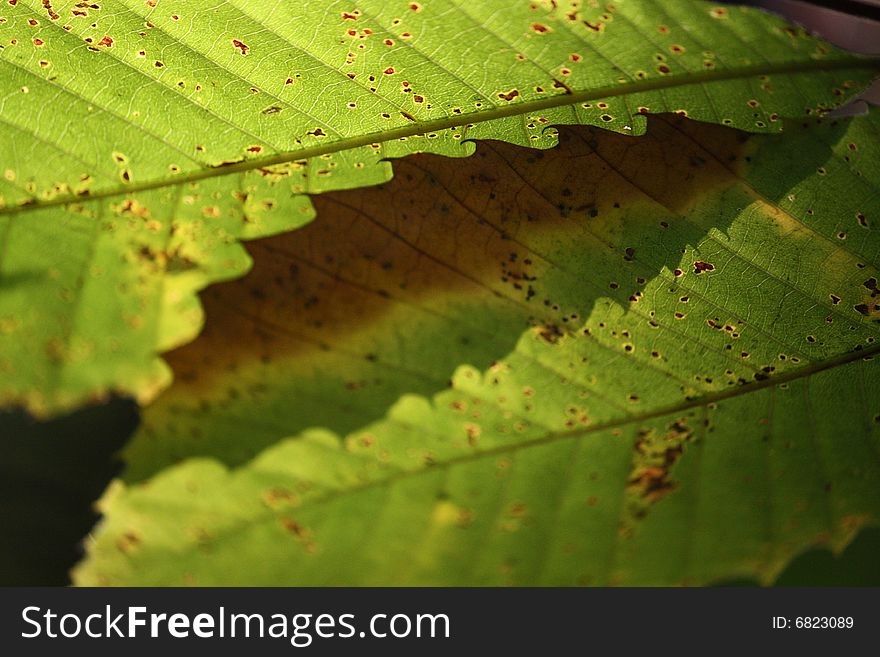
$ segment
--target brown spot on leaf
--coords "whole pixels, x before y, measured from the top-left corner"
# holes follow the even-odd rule
[[[664,432],[654,429],[642,429],[638,434],[633,450],[633,465],[628,481],[627,491],[630,499],[627,505],[629,521],[641,519],[647,512],[649,507],[662,499],[674,490],[678,485],[671,479],[671,469],[677,463],[684,453],[686,444],[692,440],[694,434],[688,425],[687,418],[681,418],[668,425]]]
[[[539,337],[548,343],[553,344],[557,343],[563,334],[559,327],[553,324],[536,327],[535,331]]]
[[[275,487],[265,491],[262,497],[265,504],[272,509],[277,509],[283,507],[290,507],[295,506],[299,503],[299,499],[297,495],[288,489],[281,487]]]
[[[141,538],[135,531],[128,531],[119,536],[116,542],[116,546],[119,552],[125,554],[129,554],[139,547],[141,543]]]
[[[293,519],[289,518],[282,518],[280,522],[282,526],[285,530],[298,538],[304,538],[307,534],[307,530],[303,526]]]

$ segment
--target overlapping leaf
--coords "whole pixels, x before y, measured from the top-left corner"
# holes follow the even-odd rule
[[[538,146],[553,144],[552,124],[583,123],[639,135],[644,127],[644,113],[678,111],[699,119],[757,131],[778,129],[781,117],[809,114],[838,103],[871,76],[874,63],[835,51],[803,32],[758,12],[687,0],[598,3],[425,1],[337,3],[234,0],[206,9],[187,2],[122,0],[100,2],[17,0],[0,8],[0,238],[2,278],[0,309],[0,404],[24,404],[33,412],[50,413],[117,390],[149,401],[171,376],[154,354],[190,340],[200,328],[201,312],[193,292],[209,283],[242,274],[250,263],[237,241],[301,227],[313,214],[302,193],[369,185],[389,178],[391,168],[383,159],[420,151],[464,155],[473,151],[469,139],[491,138]]]
[[[257,243],[258,267],[250,277],[207,296],[212,331],[171,357],[181,379],[145,417],[145,428],[129,452],[129,483],[116,482],[101,505],[108,517],[75,577],[79,584],[699,584],[737,576],[771,580],[792,555],[814,544],[839,549],[880,512],[880,372],[878,368],[878,115],[862,119],[787,126],[785,137],[745,137],[735,131],[665,118],[635,139],[593,129],[568,130],[560,148],[542,154],[499,144],[480,144],[476,157],[458,162],[427,156],[399,161],[395,181],[378,189],[329,194],[319,200],[320,221],[291,235]]]

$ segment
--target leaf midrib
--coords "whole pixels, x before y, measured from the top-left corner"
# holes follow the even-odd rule
[[[429,121],[417,121],[397,128],[340,139],[334,142],[222,166],[208,167],[169,179],[165,178],[108,189],[93,194],[60,196],[49,200],[29,199],[14,206],[0,208],[0,216],[17,214],[44,208],[93,201],[180,185],[283,164],[399,139],[453,128],[469,124],[475,124],[588,101],[728,80],[746,79],[758,76],[805,73],[813,71],[858,70],[880,70],[880,57],[851,56],[831,61],[817,60],[746,66],[723,70],[716,69],[678,75],[671,78],[658,78],[557,95],[548,98],[495,107],[490,110],[459,114]]]

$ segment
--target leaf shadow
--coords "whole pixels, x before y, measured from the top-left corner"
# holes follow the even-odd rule
[[[176,383],[144,412],[143,425],[126,451],[126,480],[141,481],[163,468],[192,456],[208,456],[234,467],[280,439],[317,425],[342,435],[380,418],[403,393],[430,396],[448,385],[450,374],[463,362],[485,369],[511,351],[525,331],[533,330],[550,342],[582,325],[599,307],[636,310],[647,323],[655,321],[643,296],[648,286],[662,279],[670,294],[686,299],[693,277],[711,277],[714,263],[699,260],[699,244],[724,232],[755,192],[738,176],[753,151],[752,137],[734,130],[667,115],[650,117],[646,136],[632,137],[590,127],[561,127],[559,147],[540,152],[497,142],[479,142],[475,155],[462,161],[422,154],[394,161],[394,179],[384,186],[316,195],[317,220],[302,229],[248,244],[256,265],[246,278],[210,287],[201,294],[206,314],[206,329],[196,341],[167,355]],[[792,164],[808,176],[819,163],[806,159]]]

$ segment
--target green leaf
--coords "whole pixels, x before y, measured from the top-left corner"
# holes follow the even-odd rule
[[[148,403],[170,380],[170,371],[155,355],[193,339],[203,321],[195,292],[210,283],[242,275],[251,262],[238,241],[298,228],[314,215],[303,194],[375,184],[390,177],[388,158],[423,151],[465,156],[474,150],[470,140],[490,138],[537,146],[553,145],[555,124],[588,124],[639,135],[644,130],[645,113],[681,111],[696,119],[759,131],[777,131],[781,117],[803,116],[836,105],[869,80],[877,62],[842,53],[775,18],[747,9],[718,7],[693,0],[557,6],[557,2],[360,2],[356,8],[340,3],[238,0],[205,10],[170,1],[113,0],[91,5],[68,1],[17,0],[0,11],[0,124],[0,237],[2,284],[0,311],[0,404],[22,404],[36,414],[50,414],[117,391]]]
[[[320,220],[300,231],[255,244],[259,266],[249,278],[215,289],[229,310],[211,321],[226,335],[225,351],[211,332],[174,356],[183,375],[145,418],[146,428],[129,451],[129,482],[115,481],[100,504],[106,516],[74,578],[78,584],[550,584],[701,584],[743,577],[770,583],[792,557],[813,546],[840,550],[880,513],[880,314],[878,310],[880,114],[861,119],[787,124],[785,136],[754,136],[674,118],[652,118],[647,135],[635,139],[595,129],[565,130],[559,148],[542,153],[491,142],[480,144],[475,157],[457,162],[425,155],[398,161],[395,181],[378,189],[331,193],[321,198]],[[450,360],[470,349],[470,356],[441,390]],[[325,260],[323,225],[344,265]],[[243,464],[252,433],[268,447]],[[401,378],[399,399],[380,417],[376,413]],[[405,373],[424,377],[420,395]],[[300,435],[271,444],[285,429]]]

